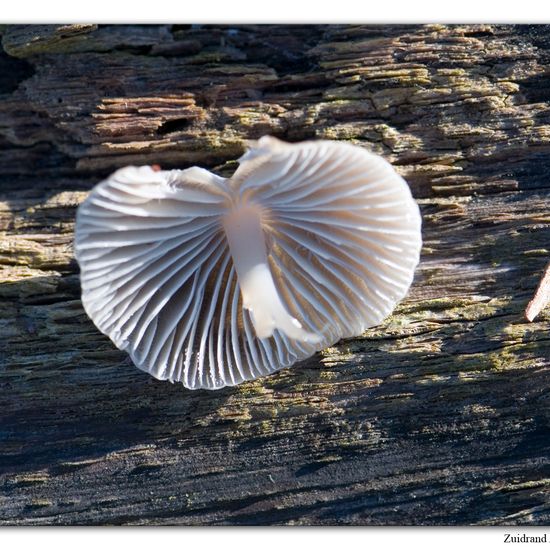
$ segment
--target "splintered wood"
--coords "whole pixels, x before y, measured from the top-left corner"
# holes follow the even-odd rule
[[[526,317],[531,323],[539,314],[550,302],[550,262],[549,262],[533,298],[529,303],[526,309],[525,314]]]

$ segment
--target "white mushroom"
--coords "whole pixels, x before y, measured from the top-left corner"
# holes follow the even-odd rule
[[[215,389],[263,376],[300,361],[343,338],[356,336],[385,319],[408,291],[421,250],[421,214],[405,182],[384,159],[353,145],[327,141],[310,141],[291,145],[270,137],[263,137],[239,161],[241,166],[229,180],[196,167],[185,170],[157,171],[150,167],[125,167],[94,188],[77,212],[75,248],[81,272],[83,306],[92,320],[120,349],[127,350],[136,366],[159,379],[182,382],[189,389]]]

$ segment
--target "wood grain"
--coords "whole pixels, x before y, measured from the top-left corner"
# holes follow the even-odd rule
[[[549,524],[550,518],[550,312],[547,307],[532,324],[522,316],[549,259],[550,225],[548,168],[550,160],[550,28],[542,26],[470,25],[198,26],[4,25],[0,66],[0,524],[351,525]],[[293,141],[312,138],[348,140],[385,156],[407,180],[422,209],[425,246],[411,293],[387,321],[358,338],[344,341],[296,367],[264,379],[215,392],[192,392],[141,373],[91,323],[82,310],[77,267],[71,252],[75,210],[92,186],[115,168],[132,163],[184,168],[196,164],[229,176],[247,141],[266,134]]]

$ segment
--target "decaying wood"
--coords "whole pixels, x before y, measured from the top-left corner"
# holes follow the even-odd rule
[[[549,257],[550,76],[550,29],[536,26],[118,26],[3,26],[0,60],[0,488],[0,524],[548,524],[550,520],[550,311],[544,310],[532,324],[522,315]],[[230,175],[247,141],[266,134],[293,141],[311,138],[349,139],[389,159],[407,180],[423,211],[425,246],[411,293],[388,320],[359,338],[344,341],[296,367],[264,379],[215,392],[192,392],[141,373],[88,321],[79,301],[78,271],[71,251],[75,210],[92,186],[115,168],[132,163],[184,168],[195,164]]]

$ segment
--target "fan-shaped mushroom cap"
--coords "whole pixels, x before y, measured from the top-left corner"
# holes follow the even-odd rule
[[[262,376],[288,366],[343,338],[360,335],[366,328],[379,324],[405,295],[411,283],[421,247],[421,216],[405,182],[384,159],[355,146],[326,140],[287,144],[270,137],[263,137],[240,160],[240,167],[231,179],[224,179],[197,167],[186,170],[157,171],[149,167],[129,167],[119,170],[94,188],[77,213],[75,248],[81,271],[83,307],[94,322],[121,349],[127,350],[136,366],[158,378],[184,382],[185,387],[214,389]]]

